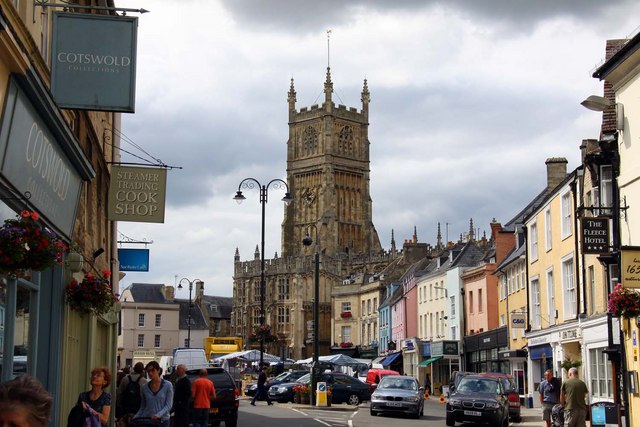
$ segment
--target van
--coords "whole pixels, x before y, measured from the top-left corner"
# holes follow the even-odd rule
[[[400,375],[400,373],[396,371],[376,368],[372,368],[368,370],[365,382],[369,385],[369,391],[372,393],[376,388],[380,381],[384,376],[393,375]]]
[[[173,356],[161,356],[159,361],[158,362],[161,368],[164,373],[168,373],[173,365]]]
[[[208,362],[204,348],[175,348],[173,351],[172,362],[170,367],[167,371],[168,375],[172,373],[177,365],[184,364],[187,370],[196,369],[207,368],[211,365]]]

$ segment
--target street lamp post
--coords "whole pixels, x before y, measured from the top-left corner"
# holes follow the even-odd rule
[[[186,347],[190,347],[191,340],[190,339],[191,335],[190,330],[191,330],[191,326],[192,294],[193,286],[194,282],[197,286],[200,286],[203,290],[204,282],[199,279],[190,280],[186,278],[182,278],[178,285],[178,289],[183,289],[182,282],[184,281],[188,282],[189,286],[189,295],[188,318],[188,334],[187,343]]]
[[[319,275],[320,253],[320,242],[318,230],[315,225],[310,225],[315,229],[316,241],[314,259],[314,294],[313,317],[314,328],[313,343],[312,368],[311,383],[311,405],[315,405],[316,379],[316,374],[318,369],[319,347]],[[304,246],[309,246],[313,244],[313,240],[308,233],[307,233],[302,242]]]
[[[285,189],[285,195],[281,200],[287,205],[293,200],[286,182],[281,179],[273,179],[264,186],[254,178],[249,177],[242,180],[238,186],[238,190],[233,199],[239,204],[243,202],[246,198],[242,193],[242,189],[252,189],[257,186],[260,192],[261,216],[261,267],[260,290],[260,316],[259,323],[262,328],[265,323],[265,238],[265,207],[268,200],[268,192],[269,188],[278,189]],[[260,334],[260,367],[263,367],[264,357],[264,335]]]

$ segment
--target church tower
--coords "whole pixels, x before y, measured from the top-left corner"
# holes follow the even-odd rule
[[[330,67],[328,67],[324,84],[324,102],[321,106],[315,105],[296,110],[296,95],[293,78],[288,94],[289,114],[289,138],[287,144],[287,178],[290,192],[295,201],[285,208],[285,217],[282,227],[282,256],[296,256],[309,252],[300,244],[307,232],[314,236],[314,225],[319,233],[323,253],[332,256],[341,254],[360,255],[373,255],[381,253],[382,248],[372,220],[372,201],[370,195],[370,162],[368,128],[370,96],[366,79],[361,93],[362,109],[348,108],[343,105],[336,106],[332,101],[333,85]]]

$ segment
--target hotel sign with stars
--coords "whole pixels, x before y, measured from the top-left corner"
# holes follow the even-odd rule
[[[581,222],[582,228],[582,250],[584,254],[601,254],[609,252],[610,246],[610,240],[609,225],[610,217],[584,217]]]

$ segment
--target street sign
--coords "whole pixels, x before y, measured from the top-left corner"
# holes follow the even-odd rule
[[[608,217],[585,217],[581,219],[582,229],[582,251],[586,254],[600,254],[609,252],[610,242],[609,224],[610,218]]]

